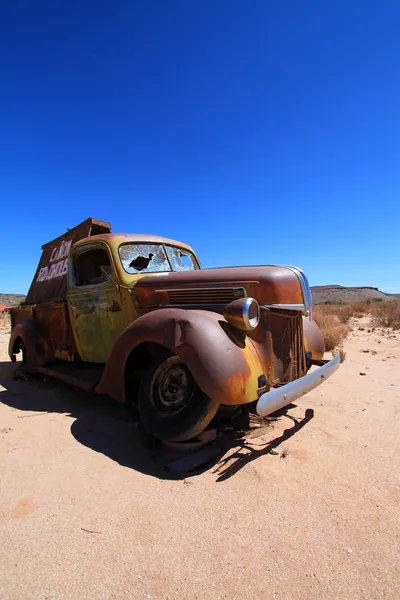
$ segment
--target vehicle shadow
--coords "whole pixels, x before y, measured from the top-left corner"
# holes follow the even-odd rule
[[[234,442],[226,451],[236,446],[235,452],[224,457],[221,457],[213,472],[218,475],[216,482],[225,481],[234,475],[246,465],[260,457],[270,453],[272,450],[276,450],[282,443],[290,438],[307,424],[314,416],[314,409],[306,409],[304,418],[298,419],[287,413],[289,406],[269,416],[274,420],[278,420],[279,417],[287,417],[294,423],[293,426],[285,430],[279,437],[275,438],[259,448],[255,448],[247,438],[236,438]]]
[[[0,391],[0,402],[8,406],[30,414],[21,415],[20,418],[38,417],[50,413],[60,413],[73,420],[70,429],[73,436],[79,443],[95,451],[103,454],[123,466],[160,479],[182,479],[198,475],[213,468],[219,482],[225,481],[235,474],[248,463],[268,453],[301,429],[314,415],[312,410],[308,409],[303,419],[297,420],[287,413],[288,407],[270,416],[267,421],[271,424],[279,418],[286,417],[293,421],[294,425],[277,438],[256,449],[245,435],[248,431],[248,420],[242,419],[210,445],[212,449],[208,460],[198,466],[192,467],[190,456],[175,455],[174,459],[182,459],[188,466],[181,471],[168,469],[168,464],[173,460],[167,448],[160,442],[142,432],[135,413],[132,408],[116,403],[107,397],[83,392],[58,381],[40,377],[29,377],[25,380],[19,376],[18,363],[0,362],[0,385],[5,389]]]
[[[29,377],[29,380],[15,379],[15,374],[19,366],[10,362],[0,362],[0,385],[6,389],[0,392],[0,402],[25,413],[20,418],[38,417],[48,413],[60,413],[73,420],[70,427],[72,435],[79,443],[105,455],[123,466],[134,469],[142,473],[165,479],[177,477],[166,471],[152,459],[152,441],[141,433],[134,411],[122,405],[117,404],[107,397],[83,392],[58,381],[39,377]]]

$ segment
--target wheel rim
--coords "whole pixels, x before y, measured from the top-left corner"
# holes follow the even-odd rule
[[[189,403],[192,398],[195,391],[196,384],[189,370],[184,363],[175,361],[167,360],[156,371],[153,382],[153,397],[158,409],[163,412],[171,413],[180,411]]]

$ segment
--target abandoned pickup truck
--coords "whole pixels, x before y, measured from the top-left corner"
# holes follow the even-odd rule
[[[22,367],[29,372],[54,377],[87,391],[109,395],[118,402],[136,404],[143,427],[150,433],[164,440],[183,441],[194,437],[206,428],[220,407],[252,404],[263,417],[289,404],[327,379],[339,366],[339,356],[324,362],[324,345],[321,333],[312,318],[312,304],[310,286],[303,272],[296,267],[267,265],[202,269],[196,253],[186,244],[157,236],[130,234],[113,234],[109,223],[90,218],[42,247],[42,255],[24,305],[11,309],[12,330],[9,347],[10,358],[15,362],[17,353],[22,353]],[[307,373],[313,365],[320,367]]]

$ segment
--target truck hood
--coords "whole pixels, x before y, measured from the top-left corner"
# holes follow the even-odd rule
[[[307,279],[299,268],[286,266],[265,265],[259,266],[228,267],[179,272],[157,273],[146,275],[136,282],[131,289],[141,309],[151,309],[169,306],[177,306],[198,308],[202,306],[214,310],[222,310],[223,306],[236,299],[245,296],[253,297],[262,305],[292,305],[298,309],[304,308],[305,313],[311,308],[311,292]]]

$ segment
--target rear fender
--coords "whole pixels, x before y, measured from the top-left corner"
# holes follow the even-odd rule
[[[258,378],[262,373],[262,367],[252,342],[247,336],[240,342],[235,338],[229,325],[221,315],[209,311],[174,309],[158,309],[143,315],[125,329],[116,343],[108,360],[101,380],[95,390],[99,393],[106,393],[118,401],[125,402],[125,367],[130,354],[141,342],[153,342],[163,346],[179,356],[191,371],[197,383],[205,394],[223,404],[242,404],[251,402],[257,399]]]
[[[46,326],[33,318],[29,318],[14,327],[11,334],[9,344],[9,354],[10,358],[14,363],[16,360],[16,354],[24,348],[24,355],[25,365],[27,369],[33,369],[37,367],[43,366],[48,363],[54,361],[54,353],[48,342]]]

